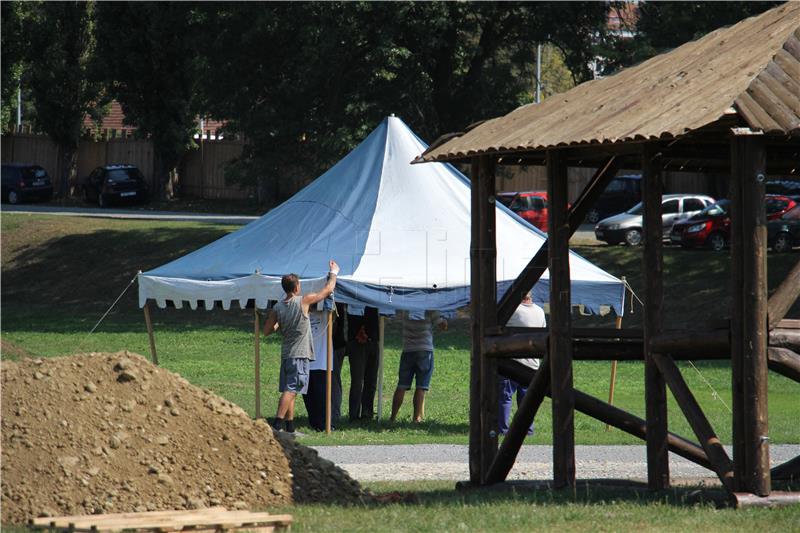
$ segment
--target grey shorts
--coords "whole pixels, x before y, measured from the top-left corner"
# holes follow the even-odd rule
[[[306,394],[309,382],[309,373],[310,359],[286,358],[281,361],[279,380],[279,392],[290,392],[300,394]]]

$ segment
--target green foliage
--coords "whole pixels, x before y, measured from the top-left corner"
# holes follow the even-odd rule
[[[583,80],[589,75],[586,66],[594,36],[603,30],[605,5],[594,2],[553,4],[436,2],[384,3],[325,3],[207,4],[207,35],[216,35],[203,50],[207,71],[203,88],[207,108],[216,117],[232,119],[232,127],[244,134],[251,147],[245,156],[263,169],[253,173],[276,181],[298,171],[310,178],[325,169],[353,147],[388,114],[395,112],[424,138],[431,140],[443,133],[458,130],[479,119],[501,114],[530,101],[536,43],[549,40],[561,49],[566,67]]]
[[[27,11],[23,24],[25,79],[36,108],[35,123],[38,129],[48,134],[60,147],[65,164],[65,173],[62,177],[62,191],[66,190],[67,180],[76,172],[74,155],[80,138],[83,118],[95,105],[102,92],[102,84],[97,80],[92,71],[95,46],[93,27],[95,6],[94,2],[38,2],[24,4],[23,8]]]
[[[23,29],[26,10],[24,3],[17,1],[5,1],[0,4],[0,64],[2,84],[0,84],[0,131],[7,131],[13,120],[13,116],[16,105],[17,89],[25,58],[25,50],[27,46],[27,37]]]
[[[138,126],[137,135],[152,137],[158,162],[157,175],[159,193],[163,194],[166,175],[174,170],[185,151],[193,145],[192,137],[197,128],[196,119],[198,111],[197,98],[200,83],[198,63],[198,47],[205,46],[204,34],[198,32],[196,5],[188,2],[105,2],[98,5],[97,14],[98,67],[102,72],[110,93],[122,106],[127,124]]]

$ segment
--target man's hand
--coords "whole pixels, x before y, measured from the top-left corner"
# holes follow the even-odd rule
[[[338,275],[340,268],[338,264],[332,259],[329,262],[329,271],[335,275]]]
[[[447,331],[448,327],[448,322],[445,318],[441,317],[438,321],[438,326],[441,331]]]

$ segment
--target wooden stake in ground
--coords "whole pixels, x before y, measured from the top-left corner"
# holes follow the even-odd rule
[[[261,404],[260,381],[260,323],[258,310],[254,302],[254,319],[255,351],[255,418],[257,419],[261,417]]]
[[[151,358],[153,364],[158,365],[158,359],[157,355],[152,322],[149,310],[149,301],[146,301],[143,309],[146,326],[149,339]]]
[[[325,430],[327,434],[331,434],[332,404],[332,377],[333,355],[332,335],[333,327],[333,310],[329,311],[327,328],[326,373],[326,407]]]

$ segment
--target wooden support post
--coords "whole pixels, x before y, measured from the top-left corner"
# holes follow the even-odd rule
[[[326,434],[330,434],[332,427],[332,382],[333,360],[333,311],[331,310],[328,315],[326,357],[326,395],[325,428]]]
[[[606,423],[640,439],[646,439],[646,425],[645,420],[576,389],[575,394],[575,409],[602,422]],[[707,469],[714,470],[704,451],[699,445],[673,433],[668,433],[668,443],[670,451]],[[531,381],[535,371],[515,361],[500,361],[499,366],[501,374],[521,382]]]
[[[769,330],[777,327],[779,323],[785,316],[788,311],[800,295],[800,259],[768,300]]]
[[[549,358],[550,362],[553,430],[553,456],[554,488],[575,487],[574,424],[574,399],[572,359],[571,304],[571,291],[568,241],[570,236],[569,222],[567,217],[568,191],[567,168],[562,154],[555,150],[548,150],[546,154],[549,207],[548,236],[550,287],[550,317]]]
[[[642,155],[642,171],[644,219],[644,248],[643,269],[645,290],[644,297],[645,401],[646,406],[648,478],[648,485],[651,490],[663,490],[669,486],[669,469],[667,435],[667,399],[664,379],[653,358],[650,340],[662,331],[663,291],[662,220],[662,179],[660,171],[655,160],[656,154],[653,146],[645,145]]]
[[[254,301],[254,326],[255,366],[255,384],[254,388],[255,392],[255,419],[261,418],[261,381],[260,376],[261,364],[260,351],[261,329],[260,319],[257,306]]]
[[[382,420],[383,401],[383,395],[384,381],[383,377],[384,369],[384,354],[385,332],[385,318],[383,315],[379,315],[379,326],[378,349],[378,394],[377,417],[378,421]]]
[[[733,202],[731,211],[732,257],[732,306],[732,358],[734,405],[734,456],[737,490],[750,492],[760,496],[769,496],[771,487],[769,456],[767,411],[768,329],[766,208],[764,200],[765,188],[765,144],[762,136],[746,135],[732,138],[731,185]]]
[[[481,434],[481,406],[480,402],[481,364],[481,347],[483,335],[480,326],[480,298],[481,294],[479,288],[481,277],[478,265],[478,255],[480,247],[479,190],[479,158],[472,158],[470,175],[471,185],[471,233],[470,256],[470,287],[471,333],[470,380],[469,419],[469,462],[470,482],[476,486],[482,482],[481,467],[482,445]]]
[[[678,368],[670,357],[660,354],[653,354],[654,360],[669,386],[672,393],[712,464],[722,483],[728,491],[733,491],[733,465],[712,427],[682,376]]]
[[[518,306],[523,294],[531,290],[548,266],[548,244],[546,240],[519,276],[504,293],[498,305],[498,324],[504,325],[512,315]],[[612,156],[599,167],[569,211],[569,233],[567,241],[583,222],[590,208],[616,174],[621,164],[621,158]]]
[[[496,266],[496,245],[495,166],[494,160],[486,155],[479,158],[478,187],[478,206],[480,248],[478,252],[478,266],[480,274],[479,291],[479,319],[481,336],[485,335],[487,329],[495,327],[497,323]],[[498,411],[497,378],[496,361],[485,356],[481,349],[480,361],[481,449],[481,482],[485,483],[487,474],[497,452]]]
[[[494,461],[491,465],[487,474],[486,484],[492,484],[505,481],[516,460],[518,454],[528,430],[533,421],[538,410],[549,389],[550,377],[549,359],[546,355],[530,383],[522,401],[514,415],[511,424]]]
[[[159,365],[156,349],[154,334],[149,307],[150,303],[146,301],[143,309],[147,332],[148,334],[150,349],[151,357],[152,364]]]

